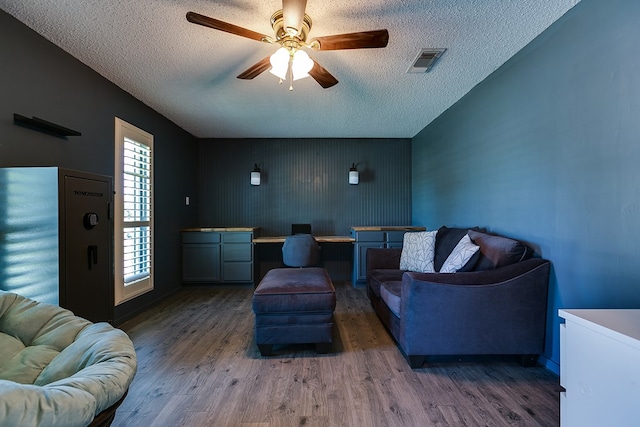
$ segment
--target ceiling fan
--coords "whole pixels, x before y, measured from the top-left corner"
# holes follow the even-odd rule
[[[271,25],[274,31],[275,37],[268,36],[245,28],[228,23],[190,11],[186,15],[187,21],[197,24],[262,42],[281,45],[279,49],[273,54],[261,60],[236,77],[240,79],[252,79],[268,70],[279,78],[281,82],[288,79],[290,83],[289,90],[293,89],[291,81],[310,76],[324,88],[329,88],[338,83],[337,79],[323,67],[309,57],[303,48],[307,48],[315,50],[336,50],[386,47],[388,43],[388,33],[386,29],[317,37],[307,41],[308,34],[312,26],[311,18],[305,13],[307,0],[282,0],[282,9],[275,12],[271,17]]]

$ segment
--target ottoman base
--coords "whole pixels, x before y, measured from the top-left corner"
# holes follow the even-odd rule
[[[278,344],[315,343],[317,353],[326,353],[330,351],[333,340],[333,312],[335,308],[335,290],[325,268],[281,268],[271,270],[266,274],[255,291],[253,299],[253,310],[255,314],[255,339],[262,356],[271,355],[273,346]]]
[[[331,350],[332,344],[330,341],[325,343],[315,343],[315,349],[318,354],[328,354]],[[267,357],[272,355],[273,345],[269,344],[257,344],[258,348],[262,356]]]

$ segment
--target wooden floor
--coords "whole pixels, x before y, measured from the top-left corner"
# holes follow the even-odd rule
[[[364,289],[354,289],[347,283],[336,284],[337,300],[334,354],[316,355],[313,346],[302,345],[275,347],[273,357],[261,357],[253,340],[252,288],[223,289],[212,287],[186,288],[174,296],[121,326],[131,337],[137,350],[139,367],[126,399],[118,410],[113,426],[231,426],[256,427],[314,426],[559,426],[559,378],[543,367],[523,368],[515,360],[491,358],[477,359],[454,358],[431,360],[420,369],[412,371],[369,305]]]

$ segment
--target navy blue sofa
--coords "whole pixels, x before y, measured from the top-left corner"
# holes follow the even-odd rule
[[[395,340],[412,368],[420,368],[428,356],[445,355],[520,355],[523,366],[533,366],[544,349],[548,286],[550,261],[532,256],[534,252],[525,244],[516,240],[489,234],[474,227],[473,231],[481,250],[457,273],[419,273],[400,270],[401,249],[386,249],[370,248],[367,252],[367,294],[376,313]],[[438,271],[453,248],[469,229],[440,227],[436,236],[434,268]],[[490,241],[489,245],[480,244],[482,240]]]

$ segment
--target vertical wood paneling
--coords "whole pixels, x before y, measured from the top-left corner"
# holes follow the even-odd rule
[[[200,155],[199,168],[200,184],[199,217],[201,226],[259,226],[263,235],[289,234],[291,223],[311,223],[314,234],[347,234],[352,225],[402,225],[411,223],[411,143],[409,139],[222,139],[200,140]],[[250,186],[249,175],[255,162],[262,168],[262,185]],[[360,172],[360,185],[348,185],[348,169],[355,161]]]

